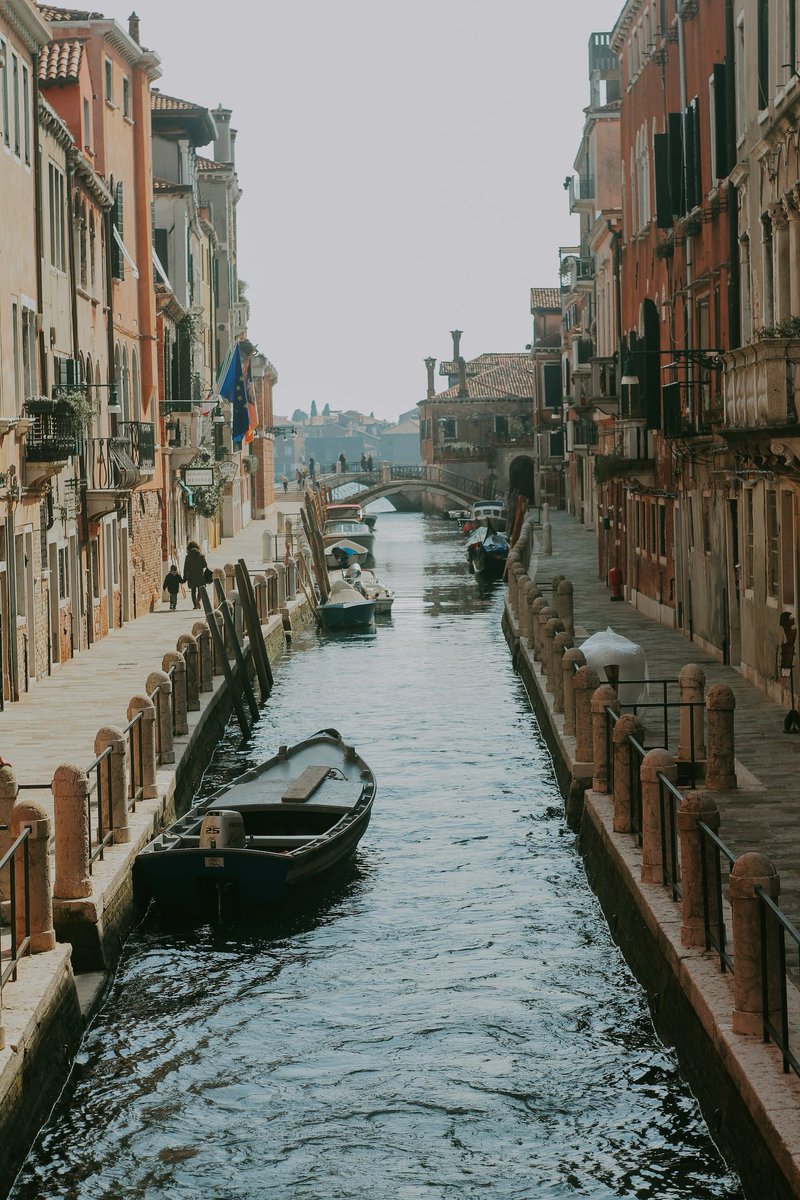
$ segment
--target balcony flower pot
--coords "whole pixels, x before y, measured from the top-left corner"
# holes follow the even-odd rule
[[[57,401],[46,397],[37,397],[26,400],[24,404],[24,416],[31,416],[50,415],[56,411]]]

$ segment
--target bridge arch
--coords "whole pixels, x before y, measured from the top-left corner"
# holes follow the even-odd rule
[[[405,494],[409,498],[422,493],[433,493],[450,499],[456,507],[466,507],[482,500],[491,499],[494,493],[493,480],[477,481],[451,473],[437,466],[415,466],[409,467],[385,464],[382,470],[371,474],[358,472],[324,477],[322,482],[330,488],[333,496],[345,485],[360,484],[363,489],[356,494],[359,503],[367,503],[380,498],[389,498],[393,495]]]

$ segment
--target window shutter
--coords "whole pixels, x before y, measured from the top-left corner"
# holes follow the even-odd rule
[[[116,186],[115,207],[115,222],[121,238],[124,238],[124,224],[123,201],[123,186],[122,182],[118,182]]]
[[[727,128],[728,121],[727,106],[727,67],[723,64],[714,64],[713,69],[714,118],[714,128],[711,132],[715,143],[716,167],[717,179],[723,179],[729,174]]]
[[[169,245],[168,230],[160,228],[154,228],[153,232],[155,249],[159,260],[168,276],[170,272],[169,255]]]
[[[685,129],[686,145],[685,160],[686,172],[685,201],[687,211],[691,210],[697,202],[696,200],[697,182],[695,170],[696,159],[695,136],[695,126],[692,105],[687,107],[685,119]]]
[[[191,339],[179,329],[178,334],[178,388],[174,398],[187,405],[191,403],[191,383],[192,365],[191,354],[192,344]]]
[[[653,139],[655,187],[656,221],[657,227],[663,229],[671,228],[673,223],[673,212],[670,183],[669,136],[665,133],[657,133]]]
[[[77,367],[76,361],[72,359],[62,360],[62,365],[65,369],[66,381],[66,387],[70,389],[74,388],[78,383],[76,367]]]
[[[669,113],[668,118],[669,165],[669,187],[671,199],[673,217],[680,217],[685,213],[683,179],[683,133],[682,118],[680,113]]]
[[[690,175],[688,192],[690,199],[690,207],[701,206],[703,192],[702,183],[701,141],[700,130],[700,105],[699,98],[695,97],[689,106],[688,123],[691,133],[691,154],[688,158]]]

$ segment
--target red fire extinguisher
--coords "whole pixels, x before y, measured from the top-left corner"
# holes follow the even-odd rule
[[[623,573],[620,567],[612,567],[608,573],[608,582],[611,593],[610,597],[611,601],[620,601],[624,600],[623,589]]]

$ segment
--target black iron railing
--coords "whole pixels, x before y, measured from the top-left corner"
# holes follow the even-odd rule
[[[800,1062],[792,1049],[788,1005],[786,942],[787,935],[793,944],[795,953],[800,955],[800,932],[772,899],[765,894],[760,886],[756,886],[755,891],[759,901],[761,953],[763,1035],[764,1042],[772,1040],[781,1052],[784,1074],[791,1069],[800,1077]],[[778,997],[772,996],[770,989],[770,949],[778,969]],[[779,1014],[779,1025],[773,1020],[772,1015],[776,1010]]]
[[[139,480],[139,472],[131,457],[129,441],[124,438],[110,437],[108,438],[87,438],[84,444],[85,477],[88,489],[96,491],[116,491],[132,489]]]
[[[25,436],[25,451],[27,462],[47,463],[64,461],[80,452],[81,425],[74,409],[67,403],[55,401],[46,401],[27,404],[24,412],[32,422]]]
[[[728,949],[729,940],[727,930],[723,894],[723,862],[727,864],[728,876],[735,861],[735,856],[716,834],[703,822],[699,822],[701,858],[701,870],[705,940],[706,950],[715,949],[719,957],[721,971],[734,972],[733,956]]]
[[[143,797],[144,780],[143,765],[143,710],[138,710],[124,728],[122,732],[128,739],[129,783],[129,809],[135,812],[136,805]]]
[[[93,864],[98,859],[103,860],[105,847],[113,840],[111,802],[112,792],[112,747],[108,746],[100,755],[96,757],[86,770],[86,775],[90,782],[87,794],[89,840],[89,873],[93,874]],[[92,820],[92,812],[94,808],[96,816],[96,825],[93,837]],[[103,802],[102,778],[105,774],[105,806]],[[104,814],[104,806],[108,810]]]
[[[155,462],[155,428],[153,423],[137,421],[128,421],[119,423],[119,436],[128,443],[128,452],[133,463],[140,471],[145,472],[154,470]]]
[[[662,883],[671,888],[672,898],[676,901],[681,898],[679,847],[677,833],[677,813],[683,800],[683,793],[662,773],[658,772],[661,843]]]

